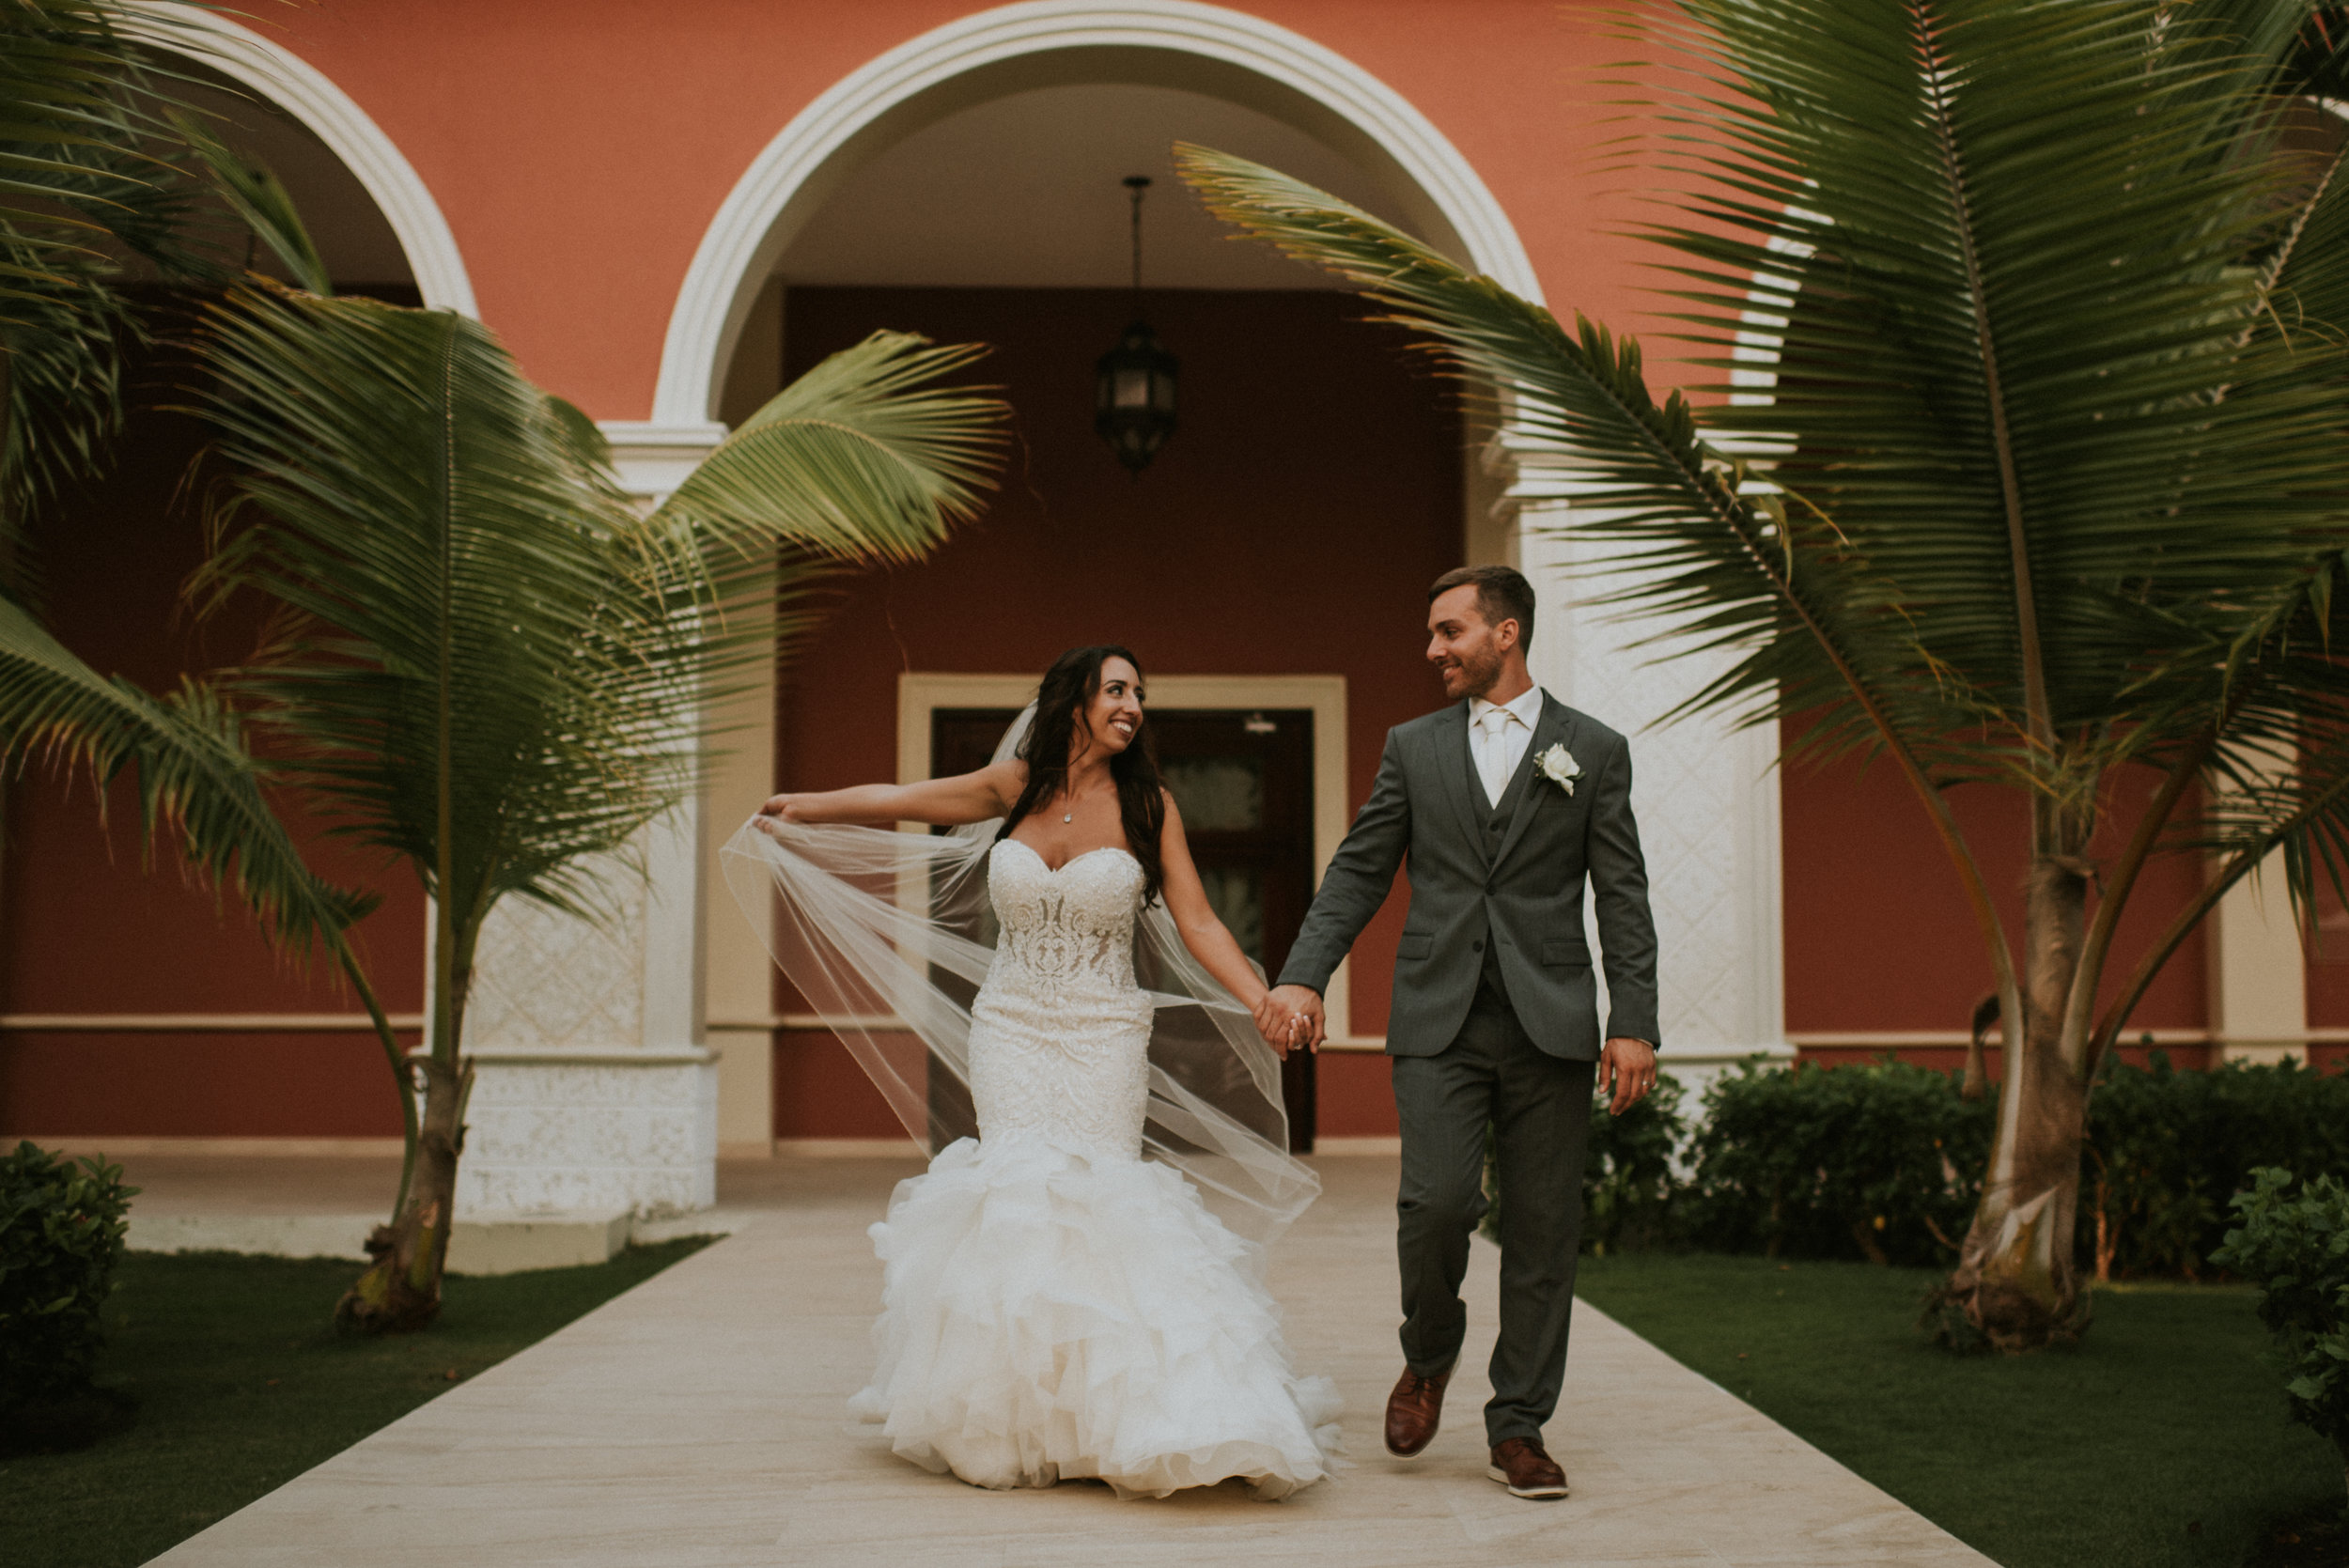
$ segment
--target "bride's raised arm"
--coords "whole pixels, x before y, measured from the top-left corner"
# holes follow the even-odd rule
[[[803,824],[856,824],[884,826],[906,820],[947,827],[984,821],[1008,814],[1025,785],[1028,765],[1017,759],[1006,759],[967,774],[908,784],[867,784],[823,792],[786,793],[774,796],[761,808],[760,815]]]

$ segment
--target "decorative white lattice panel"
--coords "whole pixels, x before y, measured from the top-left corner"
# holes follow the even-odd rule
[[[1557,696],[1629,737],[1634,771],[1633,802],[1641,831],[1659,942],[1659,983],[1665,1053],[1685,1079],[1688,1068],[1762,1052],[1784,1054],[1779,891],[1779,825],[1773,731],[1734,729],[1721,718],[1705,714],[1665,722],[1663,718],[1728,666],[1728,654],[1678,652],[1650,641],[1670,627],[1654,621],[1623,622],[1620,611],[1589,602],[1623,582],[1595,546],[1572,531],[1578,514],[1562,505],[1527,505],[1519,517],[1518,563],[1536,585],[1539,607],[1532,661],[1535,677]]]
[[[489,1049],[556,1049],[583,1046],[638,1045],[644,1037],[646,888],[630,871],[614,867],[610,887],[618,916],[608,924],[590,923],[510,895],[500,902],[483,926],[468,1010],[467,1045]]]

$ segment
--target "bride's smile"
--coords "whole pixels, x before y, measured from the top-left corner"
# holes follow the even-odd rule
[[[1144,690],[1138,672],[1123,659],[1112,657],[1103,661],[1100,690],[1094,695],[1083,716],[1087,741],[1112,754],[1121,753],[1131,744],[1143,721]],[[1081,760],[1082,751],[1071,758],[1072,766]]]

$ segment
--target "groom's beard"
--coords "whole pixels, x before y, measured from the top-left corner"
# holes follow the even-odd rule
[[[1454,695],[1459,699],[1472,699],[1486,695],[1494,688],[1501,672],[1502,660],[1497,650],[1482,658],[1463,655],[1454,658],[1455,681],[1446,683],[1455,687]]]

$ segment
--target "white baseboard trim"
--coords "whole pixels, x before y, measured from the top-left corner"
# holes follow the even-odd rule
[[[274,1157],[313,1157],[398,1158],[405,1147],[400,1138],[352,1139],[283,1138],[121,1137],[96,1135],[24,1135],[0,1137],[0,1148],[13,1148],[19,1141],[29,1141],[41,1147],[75,1155],[101,1155],[111,1158],[182,1156],[243,1158]]]
[[[894,1138],[799,1138],[775,1140],[773,1147],[774,1155],[808,1157],[922,1157],[920,1150],[910,1138],[902,1136]]]
[[[1400,1136],[1339,1136],[1335,1137],[1317,1137],[1315,1141],[1314,1156],[1342,1157],[1365,1156],[1390,1157],[1400,1156]]]

